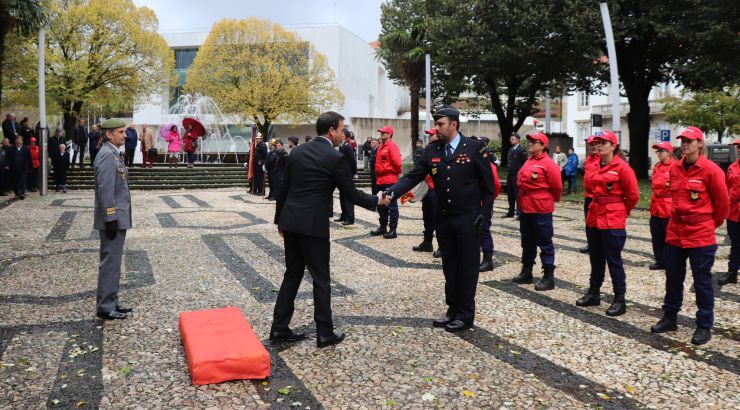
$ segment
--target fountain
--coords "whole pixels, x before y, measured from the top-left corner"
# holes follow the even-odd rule
[[[237,123],[237,119],[232,120],[224,115],[212,98],[198,93],[194,94],[185,94],[180,96],[175,104],[171,107],[168,115],[163,116],[164,123],[176,123],[182,132],[182,120],[186,117],[193,117],[199,120],[204,126],[206,130],[205,136],[199,138],[200,162],[203,162],[203,153],[217,154],[217,162],[222,162],[226,155],[248,152],[248,141],[251,137],[247,138],[240,136],[232,136],[228,128],[227,123]]]

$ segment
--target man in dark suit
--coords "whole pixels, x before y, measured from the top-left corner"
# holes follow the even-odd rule
[[[509,205],[509,209],[505,217],[519,217],[519,211],[517,201],[518,194],[517,177],[519,171],[527,159],[527,152],[520,144],[520,136],[515,132],[511,134],[510,139],[512,146],[509,150],[508,155],[508,170],[506,186],[508,201]]]
[[[268,153],[267,145],[263,142],[261,134],[255,137],[255,151],[252,159],[255,161],[254,172],[252,186],[252,193],[256,195],[264,195],[264,171],[263,167],[265,163]]]
[[[352,136],[348,129],[344,129],[344,139],[339,148],[339,152],[343,155],[349,166],[352,177],[357,173],[357,160],[351,144]],[[334,221],[336,222],[340,222],[344,225],[350,225],[354,224],[354,204],[350,198],[340,192],[339,198],[341,209],[341,214],[339,218]]]
[[[485,220],[490,217],[495,191],[491,166],[485,154],[485,146],[480,141],[464,136],[457,131],[460,123],[458,110],[446,104],[432,111],[438,140],[427,145],[423,155],[412,170],[391,186],[385,189],[384,195],[397,199],[430,175],[434,184],[438,202],[437,236],[442,258],[443,271],[445,279],[445,297],[448,308],[446,314],[441,318],[433,321],[434,327],[444,327],[447,332],[459,332],[473,327],[475,312],[475,297],[479,273],[479,253],[480,233]]]
[[[76,162],[76,159],[79,153],[79,169],[83,168],[83,161],[88,141],[88,136],[85,119],[80,119],[78,125],[74,128],[73,133],[73,140],[75,147],[74,153],[71,160],[71,166],[73,167]]]
[[[378,193],[377,182],[375,171],[375,167],[377,155],[377,151],[379,147],[379,143],[377,139],[373,138],[371,141],[370,159],[369,164],[370,168],[371,190],[372,194],[374,195]]]
[[[20,135],[20,128],[16,121],[16,116],[12,113],[8,113],[5,120],[2,123],[2,130],[5,138],[9,138],[11,142],[15,143],[14,142],[16,136]]]
[[[307,266],[313,280],[314,309],[317,331],[317,346],[321,348],[341,342],[345,337],[343,333],[334,333],[331,310],[329,221],[326,217],[329,201],[336,187],[353,202],[369,210],[375,210],[378,205],[385,205],[391,201],[364,193],[355,188],[350,168],[343,156],[333,148],[339,145],[343,137],[344,118],[336,112],[327,112],[320,115],[316,124],[318,137],[293,149],[277,193],[275,221],[284,240],[286,271],[278,294],[270,336],[270,341],[298,341],[304,339],[306,335],[291,331],[289,326],[294,310],[294,301]]]
[[[11,173],[14,184],[14,191],[16,195],[16,199],[24,200],[26,196],[27,174],[31,171],[32,165],[31,157],[29,149],[24,145],[22,136],[18,135],[15,139],[15,147],[11,148],[8,152],[6,167]]]

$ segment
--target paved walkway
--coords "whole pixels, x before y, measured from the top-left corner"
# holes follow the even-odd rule
[[[628,275],[628,314],[613,320],[603,314],[611,299],[609,280],[601,290],[607,293],[601,307],[581,309],[573,305],[588,284],[588,258],[576,251],[586,243],[580,204],[560,204],[556,215],[557,289],[543,293],[509,282],[519,269],[520,248],[517,221],[502,218],[505,199],[498,199],[494,223],[497,269],[481,275],[477,296],[477,328],[455,335],[431,327],[431,320],[444,311],[441,264],[429,254],[410,251],[422,238],[421,206],[402,205],[398,240],[387,240],[367,235],[378,219],[376,214],[357,208],[357,224],[348,228],[332,223],[333,308],[337,327],[349,335],[342,345],[318,350],[313,339],[292,345],[271,346],[267,340],[274,302],[284,268],[281,241],[272,222],[275,204],[237,190],[133,192],[134,228],[127,237],[121,300],[136,309],[128,320],[102,323],[93,316],[99,238],[92,228],[92,192],[53,194],[0,205],[0,245],[4,251],[0,264],[0,408],[78,407],[89,408],[262,408],[267,407],[326,408],[451,408],[737,408],[740,402],[740,288],[732,284],[717,292],[715,338],[700,349],[687,344],[693,331],[694,302],[688,277],[679,331],[653,336],[648,328],[658,320],[664,285],[663,273],[646,270],[651,260],[647,214],[639,210],[630,220],[625,257]],[[273,375],[268,381],[239,381],[199,387],[191,386],[178,328],[178,312],[225,306],[240,307],[272,354]],[[303,283],[292,326],[315,337],[310,281]],[[722,226],[716,273],[726,269],[728,246]]]

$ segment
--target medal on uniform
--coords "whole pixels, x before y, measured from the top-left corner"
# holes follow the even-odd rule
[[[536,180],[538,177],[538,173],[536,172],[532,172],[531,177],[531,179]]]
[[[438,168],[437,167],[433,167],[432,170],[432,175],[436,175],[438,171]]]
[[[608,182],[606,185],[606,189],[610,191],[613,189],[613,184],[612,182]]]
[[[691,191],[691,192],[690,196],[692,200],[697,200],[699,198],[699,194],[698,191]]]

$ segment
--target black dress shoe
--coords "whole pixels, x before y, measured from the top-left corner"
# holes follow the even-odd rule
[[[117,306],[115,311],[126,314],[134,312],[133,311],[133,309],[128,307],[121,306]]]
[[[616,294],[613,299],[612,303],[606,311],[606,315],[612,317],[618,316],[626,313],[626,309],[625,294]]]
[[[590,253],[590,250],[588,246],[582,248],[581,249],[580,247],[579,252],[583,254],[587,254]]]
[[[113,312],[97,312],[97,317],[101,319],[108,320],[127,319],[127,314],[116,311],[111,311]]]
[[[661,264],[656,263],[652,263],[654,264],[649,265],[648,269],[651,270],[664,270],[665,268],[665,266]]]
[[[726,272],[726,273],[719,276],[718,280],[718,284],[721,286],[732,283],[737,283],[737,271],[734,271],[730,272]]]
[[[382,226],[380,227],[379,227],[375,230],[371,231],[370,234],[372,236],[378,236],[383,235],[387,233],[387,228]]]
[[[392,229],[383,235],[383,238],[388,239],[393,239],[397,238],[397,235],[395,227],[394,229]]]
[[[346,220],[341,222],[341,225],[345,226],[349,225],[353,225],[354,223],[354,221],[352,220]]]
[[[445,330],[453,333],[463,331],[469,329],[473,327],[472,323],[467,323],[467,324],[460,320],[454,320],[445,326]]]
[[[448,316],[445,316],[438,319],[434,319],[432,323],[434,327],[444,327],[446,326],[454,320]]]
[[[435,250],[433,253],[433,257],[436,258],[441,258],[441,251],[439,250]]]
[[[323,348],[341,343],[345,338],[345,334],[341,332],[335,333],[330,336],[326,338],[322,337],[317,337],[317,348]]]
[[[510,218],[514,217],[514,213],[512,212],[508,212],[502,217],[506,218]]]
[[[691,343],[695,345],[701,345],[705,344],[711,340],[711,333],[710,329],[705,328],[701,327],[697,327],[691,339]]]
[[[297,333],[290,330],[286,331],[271,331],[269,339],[273,342],[297,342],[307,338],[306,334],[301,333]]]
[[[344,222],[344,219],[342,218],[336,218],[338,219],[334,219],[334,223],[335,222],[339,223]]]

